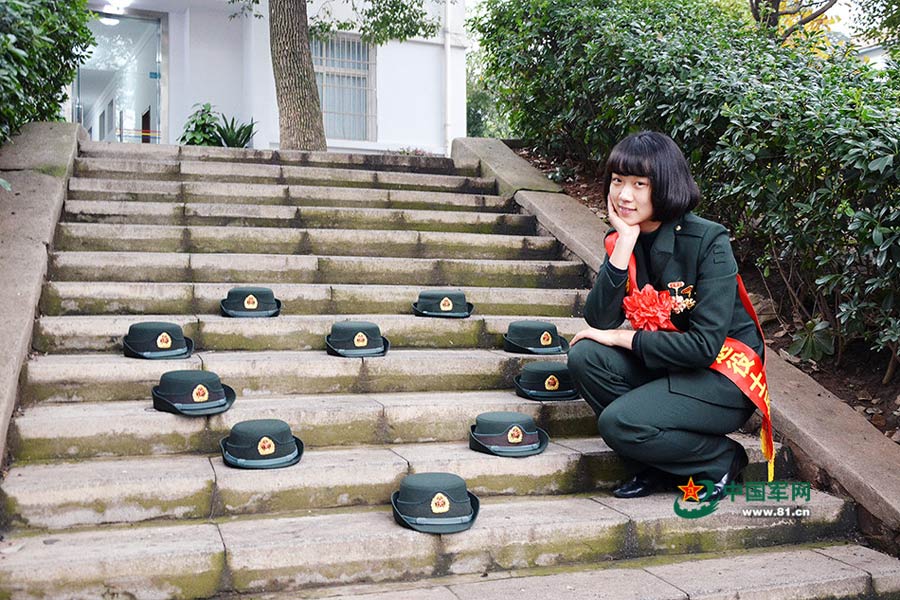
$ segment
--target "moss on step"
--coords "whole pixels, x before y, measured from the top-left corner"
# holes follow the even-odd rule
[[[219,495],[225,514],[243,514],[252,513],[259,514],[298,510],[310,508],[326,508],[344,506],[371,505],[382,505],[389,502],[391,493],[399,486],[400,480],[407,473],[401,473],[390,483],[362,484],[321,487],[280,488],[272,492],[241,492],[221,488]]]
[[[13,425],[14,436],[10,444],[17,464],[54,459],[73,459],[116,456],[137,456],[191,452],[214,452],[218,446],[213,447],[209,432],[205,431],[187,435],[175,433],[166,434],[160,433],[144,438],[129,434],[101,435],[70,438],[34,438],[22,439]]]

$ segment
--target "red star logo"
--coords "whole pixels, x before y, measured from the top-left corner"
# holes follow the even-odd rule
[[[698,493],[705,488],[703,485],[695,485],[691,476],[687,485],[681,486],[677,486],[684,494],[682,501],[687,501],[690,499],[699,502],[699,498]]]

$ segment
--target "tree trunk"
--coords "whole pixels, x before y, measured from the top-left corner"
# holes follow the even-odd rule
[[[306,0],[269,0],[270,43],[279,115],[280,149],[318,150],[326,150],[325,134],[310,47]]]

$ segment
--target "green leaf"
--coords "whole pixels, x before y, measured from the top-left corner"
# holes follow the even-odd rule
[[[877,171],[882,174],[888,167],[892,166],[893,160],[893,155],[886,155],[878,159],[871,161],[868,166],[869,170],[873,171]]]

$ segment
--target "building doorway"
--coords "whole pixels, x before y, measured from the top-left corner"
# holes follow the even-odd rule
[[[132,143],[160,143],[165,141],[161,127],[164,117],[162,113],[162,18],[148,13],[134,14],[110,14],[96,11],[96,17],[89,25],[96,42],[90,57],[78,70],[73,108],[73,119],[83,125],[93,140]]]

